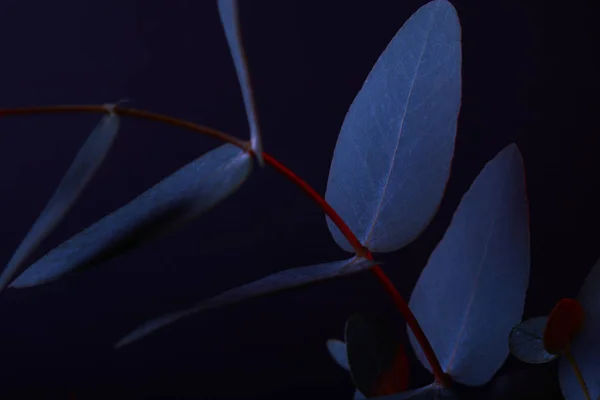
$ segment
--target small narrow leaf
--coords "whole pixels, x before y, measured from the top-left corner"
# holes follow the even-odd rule
[[[347,354],[352,378],[358,390],[368,397],[373,397],[402,392],[408,388],[409,370],[408,360],[401,345],[393,331],[383,319],[365,314],[357,314],[347,320],[345,331],[345,340],[347,344]]]
[[[444,370],[456,381],[471,386],[482,385],[489,381],[505,360],[509,352],[507,339],[512,328],[521,321],[529,278],[530,260],[528,224],[528,209],[522,160],[517,147],[513,144],[502,150],[492,161],[488,162],[462,199],[443,238],[433,252],[412,293],[409,305],[427,337]],[[422,351],[410,330],[410,340],[417,356],[424,366],[430,368]]]
[[[18,274],[28,259],[37,248],[59,224],[65,217],[81,194],[104,160],[110,149],[119,130],[119,118],[115,113],[111,112],[102,118],[100,122],[91,133],[78,152],[69,168],[62,179],[53,195],[15,252],[0,276],[0,292],[4,290],[10,283],[14,276]]]
[[[583,308],[585,315],[585,322],[580,332],[572,341],[570,351],[580,370],[592,399],[598,399],[600,395],[600,259],[592,269],[580,291],[577,299]],[[562,357],[559,364],[559,378],[562,391],[566,400],[585,400],[582,388],[579,384],[573,370],[566,357]]]
[[[523,362],[531,364],[539,364],[549,362],[557,358],[557,355],[550,354],[545,350],[543,340],[543,334],[548,318],[544,316],[539,316],[523,321],[513,328],[510,334],[509,341],[509,348],[512,355]]]
[[[335,339],[330,339],[326,342],[329,353],[339,366],[348,371],[350,370],[348,361],[347,352],[347,348],[346,344],[342,341]]]
[[[363,258],[353,257],[346,260],[290,269],[279,272],[224,292],[214,297],[204,301],[188,309],[168,314],[145,323],[122,339],[116,344],[117,348],[129,344],[142,338],[155,331],[187,316],[210,309],[220,307],[252,298],[284,290],[293,288],[363,271],[377,264],[377,262]]]
[[[435,383],[433,383],[426,386],[413,390],[406,391],[406,392],[378,397],[371,397],[372,400],[448,400],[457,400],[461,398],[456,392],[443,388]]]
[[[218,0],[218,7],[220,16],[235,66],[238,78],[241,88],[247,116],[250,130],[251,142],[251,147],[261,166],[265,165],[262,155],[262,147],[261,136],[251,82],[248,69],[246,56],[244,50],[239,21],[238,5],[236,0]]]
[[[461,59],[460,26],[456,11],[447,0],[435,0],[423,6],[405,23],[380,56],[348,111],[339,135],[331,164],[325,199],[345,221],[361,243],[374,252],[388,252],[397,250],[416,238],[432,219],[442,198],[449,175],[453,152],[461,94]],[[344,250],[352,252],[353,248],[332,221],[327,219],[329,229],[337,244]]]
[[[242,150],[230,144],[225,144],[199,158],[180,169],[123,207],[103,218],[52,250],[22,273],[9,287],[18,288],[39,285],[56,279],[64,274],[80,268],[92,266],[129,250],[147,241],[169,233],[201,215],[233,193],[248,177],[252,167],[251,157]]]
[[[552,354],[561,354],[567,350],[572,340],[581,329],[584,322],[584,312],[580,303],[576,300],[564,298],[560,300],[553,309],[548,319],[547,324],[543,333],[543,342],[545,350]]]

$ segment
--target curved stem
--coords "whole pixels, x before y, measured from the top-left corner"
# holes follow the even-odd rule
[[[249,143],[217,130],[180,119],[136,109],[116,107],[110,107],[99,105],[63,105],[26,108],[0,109],[0,116],[42,114],[46,113],[89,112],[104,113],[113,112],[119,115],[128,116],[152,120],[184,128],[213,137],[237,146],[252,153]],[[423,351],[432,369],[436,382],[444,387],[449,387],[452,381],[449,375],[444,373],[432,348],[413,313],[404,299],[380,267],[376,265],[370,269],[385,290],[391,297],[395,305],[403,316]],[[352,246],[357,256],[373,259],[367,248],[363,246],[340,216],[336,212],[311,186],[266,152],[263,152],[264,161],[299,187],[319,206],[338,228]]]
[[[588,389],[582,374],[568,346],[564,353],[565,358],[566,357],[574,371],[574,372],[579,384],[581,387],[586,400],[592,400]]]

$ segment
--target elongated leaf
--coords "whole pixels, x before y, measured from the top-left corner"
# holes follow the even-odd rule
[[[432,346],[444,371],[450,374],[455,381],[471,386],[482,385],[489,381],[509,354],[508,338],[512,328],[521,321],[529,278],[530,260],[528,224],[528,210],[522,159],[514,143],[502,150],[492,161],[488,162],[461,201],[446,233],[432,254],[411,295],[410,306]],[[409,331],[410,340],[420,361],[429,369],[429,364],[411,332]]]
[[[592,399],[598,399],[600,395],[600,259],[592,269],[580,291],[578,297],[585,314],[585,320],[581,331],[573,340],[571,347],[571,353],[578,366],[585,381]],[[562,357],[559,366],[559,378],[562,391],[566,400],[584,400],[583,391],[576,378],[575,374],[566,357]]]
[[[549,317],[543,335],[543,343],[546,350],[552,354],[561,354],[568,349],[573,338],[578,334],[582,327],[584,322],[584,309],[578,301],[573,299],[563,298],[556,304]]]
[[[380,56],[348,111],[338,138],[331,165],[325,198],[344,220],[360,241],[373,252],[389,252],[399,249],[416,238],[432,219],[442,198],[449,175],[454,146],[461,93],[461,61],[460,26],[454,7],[445,0],[435,0],[420,8],[403,26]],[[340,247],[348,252],[354,250],[334,224],[328,219],[329,230]]]
[[[461,398],[456,392],[441,387],[435,383],[413,390],[410,390],[402,393],[370,398],[373,400],[409,400],[407,399],[416,400],[457,400]]]
[[[102,118],[100,122],[91,133],[80,149],[46,206],[28,233],[15,252],[0,276],[0,292],[5,289],[31,255],[56,227],[68,213],[102,163],[110,149],[118,132],[119,126],[119,117],[111,112]]]
[[[545,350],[543,340],[543,333],[545,329],[548,317],[544,316],[539,316],[523,321],[512,329],[509,338],[509,347],[511,354],[521,361],[531,364],[539,364],[549,362],[557,358],[557,355],[550,354]]]
[[[347,351],[347,347],[345,342],[335,339],[330,339],[326,342],[329,353],[339,366],[348,371],[350,371],[348,360]]]
[[[347,345],[347,354],[352,378],[358,390],[363,394],[372,397],[402,392],[408,388],[409,372],[408,360],[400,343],[391,327],[381,318],[364,314],[356,314],[347,320],[345,330],[345,338]]]
[[[91,266],[120,254],[154,238],[169,233],[210,209],[236,190],[247,178],[251,170],[252,160],[250,155],[230,144],[225,144],[199,158],[180,169],[123,207],[95,223],[51,251],[23,272],[9,287],[19,288],[37,285],[54,280],[66,273],[82,267]]]
[[[257,158],[261,166],[264,164],[262,153],[262,147],[261,136],[251,82],[248,70],[247,62],[242,42],[237,1],[233,0],[218,0],[218,7],[221,19],[235,66],[242,93],[246,111],[250,130],[251,142],[251,147]]]
[[[224,292],[214,297],[204,301],[188,309],[168,314],[145,323],[122,339],[116,344],[117,348],[131,343],[159,329],[185,317],[206,310],[242,301],[248,299],[280,291],[297,287],[363,271],[376,264],[377,262],[362,258],[354,257],[346,260],[290,269],[279,272]]]

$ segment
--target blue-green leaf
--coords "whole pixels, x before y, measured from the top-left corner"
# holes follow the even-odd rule
[[[248,178],[253,161],[249,154],[230,144],[225,144],[199,158],[180,169],[123,207],[95,223],[51,251],[23,272],[10,286],[17,288],[39,285],[56,279],[64,274],[79,268],[91,266],[120,254],[149,240],[171,232],[193,219],[198,217],[223,200],[237,189]]]
[[[338,138],[330,170],[325,199],[345,221],[361,242],[373,252],[388,252],[397,250],[416,238],[432,219],[443,196],[450,171],[461,99],[461,52],[459,19],[453,6],[447,0],[435,0],[422,7],[404,24],[377,61],[347,113]],[[341,249],[352,252],[352,247],[336,226],[328,219],[328,228]]]
[[[521,321],[529,279],[530,261],[528,222],[528,206],[526,196],[523,162],[515,144],[505,147],[492,161],[487,163],[461,201],[443,238],[434,250],[413,291],[409,304],[434,350],[444,371],[450,374],[455,381],[471,386],[482,385],[489,381],[505,360],[509,353],[508,338],[512,328]],[[424,366],[431,368],[413,335],[409,330],[410,339],[417,356]]]
[[[27,260],[37,248],[66,216],[102,163],[109,151],[119,130],[119,118],[115,113],[111,112],[102,118],[100,122],[91,133],[80,149],[46,206],[21,243],[0,276],[0,292],[4,290],[10,283],[14,276],[18,274]]]
[[[512,329],[509,338],[509,347],[511,354],[520,360],[526,363],[535,364],[545,363],[556,359],[558,356],[547,352],[544,347],[543,336],[548,318],[547,316],[539,316],[523,321]]]
[[[220,16],[235,66],[238,78],[241,88],[247,116],[250,130],[251,143],[251,147],[261,166],[264,164],[262,153],[262,147],[261,136],[254,97],[245,54],[241,34],[237,1],[233,0],[218,0],[218,7]]]
[[[583,328],[573,340],[571,347],[571,353],[580,370],[592,400],[600,398],[600,259],[592,269],[580,291],[577,299],[585,311],[585,316]],[[559,378],[562,391],[566,400],[585,400],[584,393],[578,382],[574,372],[566,357],[562,357],[559,364]]]
[[[345,342],[335,339],[329,339],[326,343],[329,353],[339,366],[348,371],[350,370],[347,353],[347,347]]]
[[[206,310],[242,301],[248,299],[333,278],[360,272],[376,264],[376,262],[363,258],[353,257],[346,260],[284,270],[249,283],[224,292],[214,297],[204,301],[188,309],[168,314],[145,323],[117,343],[115,347],[121,347],[138,340],[157,330],[185,317]]]

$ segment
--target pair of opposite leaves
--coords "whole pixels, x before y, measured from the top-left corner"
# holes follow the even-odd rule
[[[566,400],[577,400],[600,399],[600,260],[598,260],[586,278],[584,283],[580,290],[577,300],[565,299],[559,301],[549,316],[534,317],[523,321],[512,330],[509,340],[510,350],[513,355],[525,363],[538,364],[550,362],[560,357],[559,372],[559,381],[562,392]],[[574,364],[578,370],[580,378],[575,371]]]
[[[335,148],[325,198],[344,220],[362,243],[373,252],[391,252],[399,249],[417,237],[433,217],[441,200],[450,171],[460,101],[461,71],[460,25],[454,8],[445,0],[435,0],[420,8],[403,26],[380,57],[348,111]],[[446,372],[459,382],[478,386],[490,379],[509,353],[505,335],[521,318],[529,271],[529,258],[526,202],[521,158],[515,146],[511,145],[498,154],[484,169],[462,201],[444,238],[432,255],[411,297],[411,307]],[[248,153],[231,145],[223,145],[184,167],[120,209],[97,222],[62,244],[34,263],[12,282],[11,287],[26,287],[45,283],[76,269],[98,263],[150,239],[169,232],[203,213],[232,193],[249,175],[253,161]],[[4,288],[19,271],[31,253],[64,216],[104,157],[118,128],[118,116],[110,112],[86,142],[50,202],[17,251],[0,278],[0,289]],[[268,293],[364,270],[375,263],[355,256],[347,260],[286,270],[226,292],[193,307],[149,322],[120,341],[118,345],[127,344],[182,317],[210,308]],[[262,160],[258,130],[238,27],[234,1],[218,1],[219,9],[240,82],[250,124],[252,147],[258,159]],[[343,250],[354,251],[343,235],[328,219],[328,227],[335,241]],[[425,357],[411,334],[411,342],[421,362],[426,366]]]

